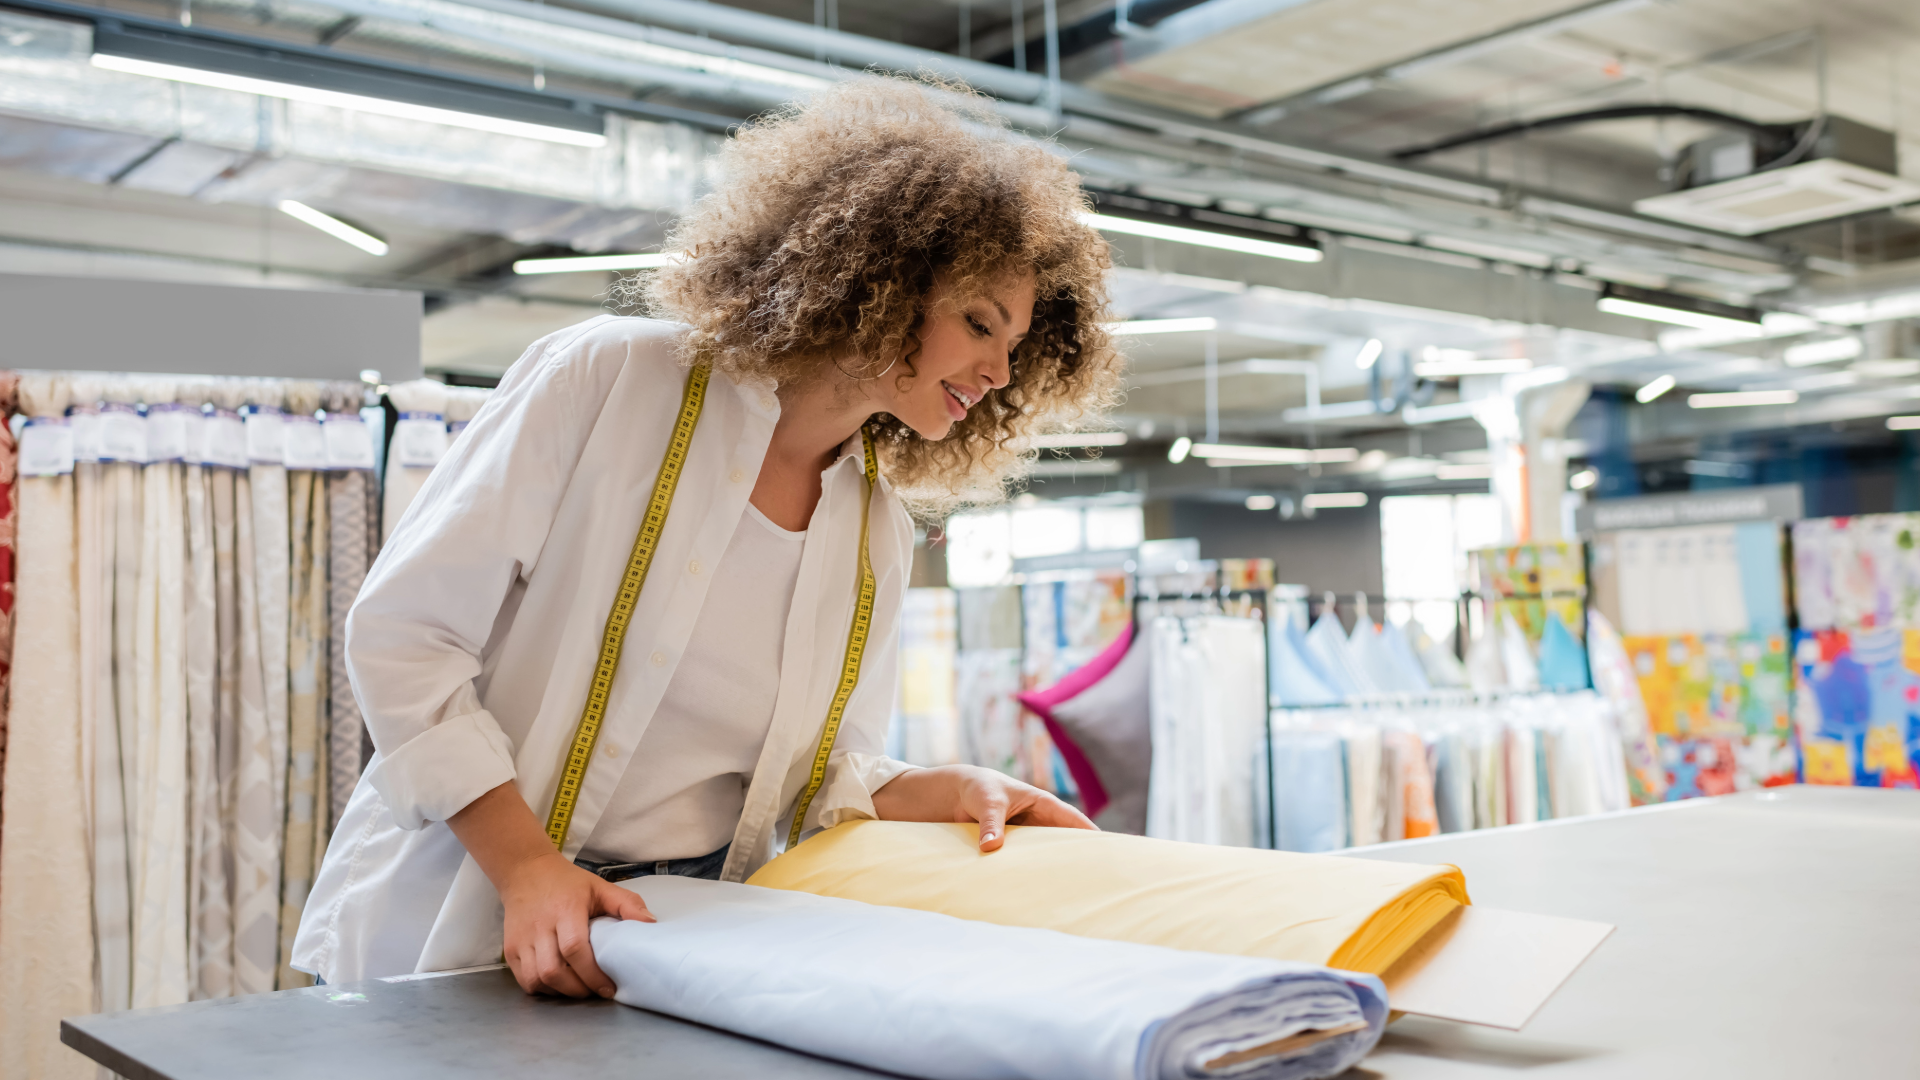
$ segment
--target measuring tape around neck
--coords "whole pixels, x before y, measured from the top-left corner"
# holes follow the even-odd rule
[[[661,535],[703,405],[711,373],[710,365],[700,364],[691,370],[668,446],[603,632],[601,648],[583,711],[567,755],[545,828],[555,848],[564,851],[571,820],[606,712],[626,633]],[[838,685],[808,779],[797,806],[788,846],[797,842],[800,825],[813,798],[824,781],[826,766],[846,705],[857,680],[871,621],[876,589],[868,548],[869,505],[877,479],[877,462],[871,434],[862,430],[867,499],[863,500],[859,550],[860,590]]]

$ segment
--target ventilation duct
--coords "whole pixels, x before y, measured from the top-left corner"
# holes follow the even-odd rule
[[[1920,185],[1898,177],[1896,142],[1891,133],[1834,115],[1765,130],[1729,131],[1698,141],[1684,150],[1678,172],[1683,189],[1637,201],[1634,209],[1644,214],[1742,236],[1747,236],[1890,207],[1920,199]]]

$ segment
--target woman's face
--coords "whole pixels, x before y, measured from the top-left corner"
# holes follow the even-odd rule
[[[919,352],[911,357],[912,374],[897,380],[892,374],[876,380],[872,392],[885,409],[928,440],[939,440],[993,389],[1005,386],[1010,378],[1010,354],[1028,333],[1036,298],[1036,281],[1032,272],[1006,275],[973,300],[959,305],[947,302],[950,294],[944,282],[937,280],[927,298],[926,313],[918,330]]]

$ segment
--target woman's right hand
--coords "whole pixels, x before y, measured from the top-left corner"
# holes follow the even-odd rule
[[[613,997],[617,987],[596,964],[588,931],[588,921],[597,916],[655,922],[640,896],[575,866],[558,852],[512,781],[491,789],[448,818],[446,822],[493,883],[505,907],[504,956],[521,987],[529,994],[547,992],[576,997]]]
[[[504,955],[520,986],[529,994],[545,992],[580,998],[594,994],[611,999],[617,988],[595,962],[588,929],[589,920],[602,915],[647,922],[656,922],[639,895],[576,866],[553,850],[517,863],[498,891],[505,906]]]

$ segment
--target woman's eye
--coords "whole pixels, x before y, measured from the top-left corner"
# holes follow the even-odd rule
[[[990,331],[988,327],[978,319],[972,317],[968,317],[967,322],[972,331],[978,335],[983,337],[990,336]]]

